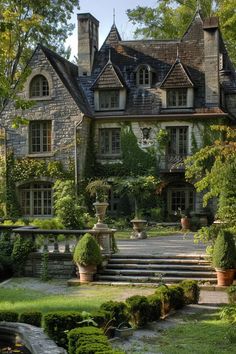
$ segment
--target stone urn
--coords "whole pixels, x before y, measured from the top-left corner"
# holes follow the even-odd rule
[[[95,209],[95,214],[98,219],[98,222],[94,225],[93,229],[106,229],[108,228],[107,224],[105,224],[103,223],[106,213],[107,208],[109,204],[106,202],[102,202],[96,201],[93,205]]]
[[[146,233],[145,228],[147,221],[148,220],[138,219],[133,219],[131,221],[133,225],[133,231],[130,238],[133,239],[145,239],[147,238],[147,234]]]

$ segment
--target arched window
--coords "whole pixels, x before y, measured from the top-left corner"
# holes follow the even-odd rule
[[[21,186],[19,190],[20,194],[20,202],[23,216],[52,216],[52,184],[48,182],[32,182]]]
[[[49,86],[48,81],[45,76],[41,75],[37,75],[35,76],[34,76],[30,83],[30,91],[29,89],[30,94],[30,98],[45,97],[49,96]]]
[[[148,67],[146,66],[142,66],[137,70],[136,77],[137,85],[142,86],[150,86],[151,84],[151,73]]]

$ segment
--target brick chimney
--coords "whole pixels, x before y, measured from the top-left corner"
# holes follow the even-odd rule
[[[78,60],[79,76],[90,75],[92,69],[94,58],[94,54],[98,46],[98,39],[99,21],[89,13],[77,14],[78,26]]]
[[[219,74],[219,32],[218,28],[219,26],[219,22],[217,17],[212,17],[204,20],[203,24],[204,34],[204,47],[205,69],[205,101],[207,107],[218,107],[220,104],[220,97]]]

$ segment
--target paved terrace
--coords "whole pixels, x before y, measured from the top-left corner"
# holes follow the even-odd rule
[[[189,233],[187,234],[179,234],[168,236],[152,237],[144,239],[117,240],[117,244],[120,254],[141,255],[149,255],[164,256],[177,255],[181,256],[186,255],[205,255],[205,251],[206,245],[200,243],[195,245],[193,239],[193,234]]]

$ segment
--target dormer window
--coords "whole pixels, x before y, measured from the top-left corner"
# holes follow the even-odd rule
[[[29,94],[30,92],[30,98],[46,97],[49,96],[49,86],[48,81],[45,76],[41,75],[37,75],[33,77],[30,83]]]
[[[99,91],[99,109],[102,110],[112,110],[119,109],[120,105],[120,91],[118,90],[105,90],[103,91]]]
[[[178,89],[168,89],[167,92],[167,106],[168,108],[177,107],[187,107],[187,88],[182,88]]]
[[[141,66],[137,69],[136,76],[136,82],[138,86],[151,86],[151,71],[149,67],[147,66]]]

